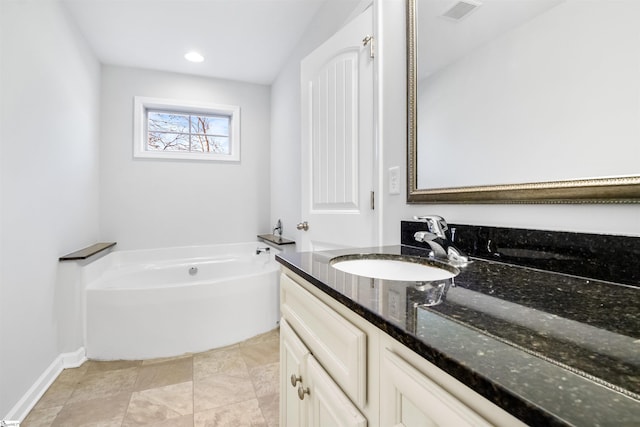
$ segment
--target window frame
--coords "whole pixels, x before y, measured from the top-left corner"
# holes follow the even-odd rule
[[[236,162],[240,160],[240,106],[170,99],[134,96],[134,133],[133,154],[134,158],[217,161]],[[148,150],[148,111],[197,115],[217,115],[228,116],[230,120],[229,133],[230,154],[191,151],[187,152],[173,151]]]

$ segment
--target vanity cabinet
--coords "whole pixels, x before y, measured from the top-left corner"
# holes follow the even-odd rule
[[[280,418],[282,426],[382,426],[386,427],[469,426],[525,426],[523,423],[423,358],[312,285],[288,269],[284,269],[281,278],[281,364],[280,383],[281,397]]]

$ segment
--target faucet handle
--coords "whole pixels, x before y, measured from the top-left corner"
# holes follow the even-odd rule
[[[281,239],[283,230],[282,228],[282,224],[280,219],[278,219],[276,224],[272,232],[273,235],[276,236],[276,231]]]
[[[418,242],[425,242],[431,241],[436,238],[438,237],[433,233],[429,231],[419,231],[414,234],[414,240]]]
[[[440,216],[436,215],[426,215],[424,216],[414,216],[414,220],[423,221],[427,224],[429,231],[434,234],[441,238],[446,238],[445,231],[449,228],[444,218]]]

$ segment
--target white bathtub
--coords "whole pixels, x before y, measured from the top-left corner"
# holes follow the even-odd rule
[[[206,350],[235,343],[275,328],[279,318],[278,264],[274,258],[278,251],[272,247],[269,253],[256,254],[256,247],[266,247],[265,243],[248,243],[190,247],[182,247],[135,251],[116,251],[95,262],[85,274],[85,342],[87,357],[91,359],[108,360],[144,359],[173,356]]]

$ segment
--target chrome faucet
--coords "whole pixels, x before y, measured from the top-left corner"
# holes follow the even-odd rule
[[[434,258],[446,261],[454,265],[461,266],[469,262],[468,256],[454,245],[452,240],[449,240],[445,233],[449,228],[444,218],[436,215],[428,215],[426,216],[414,217],[415,220],[426,222],[427,231],[419,231],[414,234],[414,239],[418,242],[423,242],[428,244],[432,251]]]
[[[280,219],[279,218],[272,232],[273,235],[276,236],[276,231],[277,232],[279,237],[282,237],[282,224]]]
[[[270,252],[270,248],[269,247],[265,247],[261,248],[262,247],[257,247],[256,250],[256,255],[258,255],[263,252],[268,253]]]

